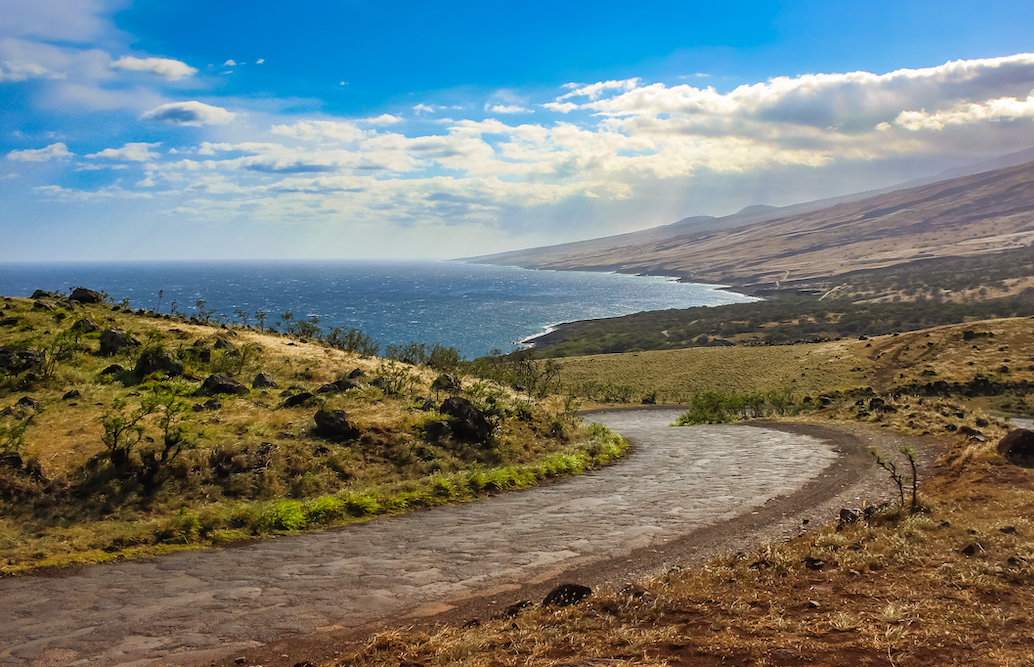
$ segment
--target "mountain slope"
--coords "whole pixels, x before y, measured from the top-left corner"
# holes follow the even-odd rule
[[[861,198],[844,198],[775,209],[751,210],[723,218],[673,225],[609,238],[469,259],[476,262],[562,270],[587,269],[677,276],[690,280],[737,285],[777,285],[781,282],[807,280],[901,264],[923,259],[991,253],[1029,245],[1034,241],[1034,162]]]

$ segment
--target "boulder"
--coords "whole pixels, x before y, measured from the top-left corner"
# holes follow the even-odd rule
[[[235,345],[228,341],[222,338],[217,337],[213,345],[213,349],[217,350],[221,350],[234,351],[237,349]]]
[[[475,442],[485,442],[491,434],[493,428],[483,412],[474,407],[467,399],[460,397],[451,397],[443,402],[439,411],[452,418],[451,426],[453,431],[459,438]]]
[[[32,294],[30,298],[35,300],[43,298],[54,299],[58,298],[60,296],[58,294],[51,292],[37,289]]]
[[[322,437],[335,441],[354,440],[360,436],[361,431],[348,421],[348,414],[341,410],[320,410],[315,415],[316,433]]]
[[[142,378],[159,371],[164,373],[168,376],[178,376],[182,374],[184,370],[184,365],[177,360],[173,355],[159,348],[149,348],[142,353],[134,369],[134,373],[137,377]]]
[[[247,387],[226,375],[221,373],[217,373],[210,376],[205,380],[198,393],[210,395],[223,394],[241,395],[250,392]]]
[[[426,436],[429,441],[437,441],[446,438],[452,434],[452,428],[448,422],[439,420],[432,420],[424,423],[423,427]]]
[[[339,380],[332,383],[328,383],[323,385],[317,389],[317,393],[341,393],[349,389],[358,388],[358,385],[348,380]]]
[[[1034,468],[1034,432],[1026,429],[1014,429],[1001,439],[997,447],[998,453],[1011,463],[1023,467]]]
[[[300,406],[310,399],[314,396],[311,392],[302,392],[288,396],[283,403],[282,406],[287,408]]]
[[[55,311],[57,307],[48,302],[41,299],[36,299],[33,304],[33,310],[40,310]]]
[[[126,371],[121,365],[116,364],[112,364],[101,371],[100,375],[104,376],[111,375],[120,375]]]
[[[361,378],[366,376],[365,372],[361,368],[356,368],[350,372],[347,379],[352,379]]]
[[[73,389],[64,394],[62,397],[62,400],[72,400],[76,399],[81,398],[81,394],[79,390]]]
[[[34,411],[39,409],[40,403],[37,399],[29,396],[24,396],[16,402],[16,406],[26,409],[30,411]]]
[[[84,304],[98,304],[103,303],[104,299],[100,292],[80,287],[73,290],[69,298]]]
[[[16,374],[26,371],[38,369],[42,366],[43,361],[43,357],[41,353],[35,349],[17,350],[0,346],[0,369],[9,373]]]
[[[217,398],[211,398],[203,404],[199,403],[194,405],[192,409],[194,412],[211,411],[216,411],[222,409],[222,404]]]
[[[544,599],[542,605],[545,606],[567,606],[575,604],[588,597],[592,594],[591,588],[582,585],[574,584],[561,584],[552,590]]]
[[[254,379],[252,383],[252,389],[277,388],[277,384],[271,375],[261,371]]]
[[[100,335],[100,353],[105,356],[111,356],[116,354],[126,348],[140,346],[140,341],[124,330],[115,328],[103,331]]]
[[[71,331],[81,333],[92,333],[100,330],[100,328],[94,321],[84,318],[75,322],[70,328]]]
[[[0,326],[13,326],[17,324],[20,320],[16,317],[7,317],[0,320]]]

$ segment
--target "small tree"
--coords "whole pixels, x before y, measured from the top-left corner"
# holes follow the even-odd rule
[[[266,318],[268,314],[265,311],[259,310],[255,312],[255,316],[259,326],[259,330],[265,331],[265,324]]]
[[[112,405],[112,410],[102,417],[102,425],[104,432],[102,440],[108,450],[109,459],[116,472],[122,475],[129,469],[131,461],[131,452],[143,437],[144,427],[140,422],[157,408],[157,404],[152,395],[144,399],[139,407],[133,410],[128,410],[128,403],[123,399],[116,399]]]
[[[157,487],[169,465],[183,450],[196,448],[197,436],[188,427],[186,423],[191,413],[189,406],[176,395],[170,392],[154,395],[154,408],[158,415],[157,426],[161,433],[160,446],[153,449],[145,450],[140,453],[143,468],[139,478],[145,490],[151,492]]]
[[[901,507],[905,507],[905,490],[907,486],[911,486],[911,494],[910,511],[915,512],[919,510],[918,495],[918,486],[917,465],[918,453],[913,446],[905,445],[899,448],[899,452],[905,457],[909,464],[911,472],[911,478],[899,472],[895,463],[875,447],[870,447],[868,451],[878,465],[887,471],[896,485],[899,493],[899,503]]]

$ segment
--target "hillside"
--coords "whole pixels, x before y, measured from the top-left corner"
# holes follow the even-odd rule
[[[737,289],[798,285],[851,272],[866,271],[937,258],[975,256],[1028,246],[1034,239],[1034,162],[1027,163],[830,205],[830,201],[772,210],[748,211],[729,218],[693,222],[597,240],[474,258],[466,261],[558,270],[600,270],[676,276],[686,280],[734,285]]]
[[[82,302],[61,294],[37,293],[33,299],[0,298],[0,576],[38,568],[145,555],[302,530],[316,530],[418,507],[476,497],[479,493],[526,486],[542,478],[577,472],[620,455],[624,445],[609,433],[580,426],[568,406],[545,403],[525,388],[520,394],[508,387],[519,379],[504,365],[492,369],[503,385],[461,373],[458,354],[424,353],[423,345],[404,350],[415,363],[374,357],[368,340],[356,331],[323,336],[311,326],[304,337],[245,327],[227,327],[107,304]],[[77,298],[102,300],[99,293],[76,289]]]

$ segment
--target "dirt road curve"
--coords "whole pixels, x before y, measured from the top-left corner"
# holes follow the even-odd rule
[[[670,410],[639,410],[592,415],[629,438],[635,447],[624,461],[600,471],[519,493],[504,494],[478,502],[423,511],[329,532],[264,541],[238,548],[187,552],[146,561],[86,567],[62,575],[0,579],[0,666],[107,665],[134,666],[225,663],[227,657],[248,656],[247,664],[280,665],[317,657],[327,639],[352,636],[372,624],[399,623],[406,619],[486,614],[524,597],[533,597],[563,577],[592,585],[620,584],[631,577],[720,548],[739,548],[759,536],[775,537],[796,532],[803,516],[815,519],[838,503],[857,504],[857,483],[866,467],[862,439],[847,432],[799,425],[734,425],[668,428],[677,414]]]

